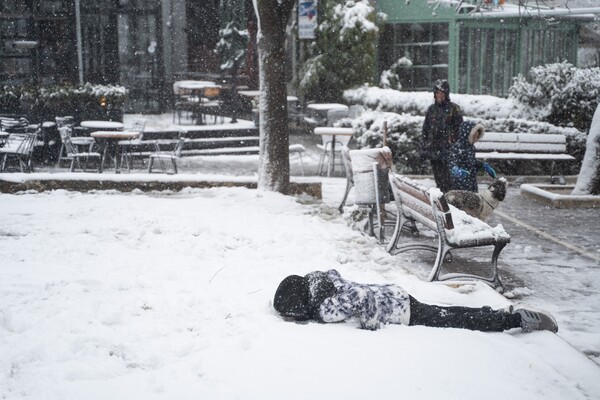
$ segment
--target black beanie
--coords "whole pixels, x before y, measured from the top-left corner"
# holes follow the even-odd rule
[[[309,298],[308,283],[306,279],[297,275],[290,275],[283,280],[279,285],[276,291],[273,303],[275,309],[281,316],[293,318],[300,321],[310,319],[309,304]]]

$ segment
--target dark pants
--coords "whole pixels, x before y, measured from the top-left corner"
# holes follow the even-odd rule
[[[503,331],[521,326],[521,318],[519,314],[512,314],[502,310],[493,310],[489,307],[475,308],[463,307],[457,306],[447,307],[425,304],[418,301],[410,295],[410,321],[409,325],[420,325],[434,327],[459,328],[472,330],[485,331]]]
[[[445,193],[451,190],[451,177],[448,163],[444,160],[431,160],[431,163],[434,177],[437,187],[444,193]]]

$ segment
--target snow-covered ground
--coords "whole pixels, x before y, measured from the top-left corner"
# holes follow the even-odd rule
[[[414,255],[389,256],[377,242],[351,229],[335,209],[345,186],[342,178],[323,179],[323,202],[239,188],[190,189],[177,193],[156,193],[101,191],[84,194],[62,191],[0,194],[0,399],[202,399],[408,398],[413,399],[591,399],[600,398],[600,368],[570,345],[594,352],[599,324],[591,313],[596,309],[595,270],[588,262],[572,268],[572,254],[557,252],[520,228],[506,228],[514,240],[500,256],[505,278],[517,299],[552,310],[559,322],[559,333],[539,332],[524,335],[517,329],[503,334],[419,327],[387,326],[376,332],[361,331],[356,324],[297,324],[281,320],[272,309],[272,296],[280,280],[290,274],[303,274],[318,269],[336,268],[348,279],[364,282],[400,284],[420,300],[440,304],[503,307],[510,302],[481,282],[458,287],[424,282],[402,267],[412,263]],[[181,179],[191,173],[208,179],[228,175],[233,179],[248,179],[256,174],[257,156],[183,158]],[[304,159],[306,169],[314,172],[319,154],[308,148]],[[168,116],[148,116],[149,126],[168,125]],[[516,218],[525,206],[500,208]],[[292,160],[292,171],[298,175],[298,160]],[[502,218],[494,216],[491,222],[507,224]]]
[[[421,301],[460,305],[504,307],[509,301],[480,282],[456,288],[421,281],[398,266],[398,261],[372,240],[349,228],[335,209],[320,202],[239,188],[220,188],[169,193],[113,192],[78,193],[59,191],[40,193],[0,194],[0,255],[0,397],[7,399],[198,399],[411,398],[426,399],[591,399],[600,397],[600,368],[558,336],[548,332],[522,334],[518,329],[503,334],[419,327],[387,326],[377,332],[358,330],[356,324],[298,324],[282,321],[271,307],[272,296],[280,280],[288,274],[304,274],[316,269],[336,268],[346,277],[355,281],[400,284]]]

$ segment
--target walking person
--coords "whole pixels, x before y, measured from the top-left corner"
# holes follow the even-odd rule
[[[434,327],[457,328],[484,331],[502,331],[520,327],[524,333],[536,330],[548,330],[557,333],[558,327],[553,317],[545,312],[526,308],[493,310],[489,307],[474,308],[455,306],[440,306],[421,303],[397,285],[361,284],[343,279],[337,270],[332,269],[327,271],[314,271],[304,276],[290,275],[281,282],[276,291],[273,303],[275,310],[283,317],[298,321],[313,320],[326,323],[341,322],[354,317],[359,318],[361,329],[376,330],[386,324],[420,325]]]
[[[450,146],[457,140],[458,136],[459,128],[463,121],[462,111],[458,105],[450,101],[450,92],[449,83],[445,80],[437,80],[434,85],[433,89],[434,95],[434,103],[428,109],[426,114],[422,131],[421,148],[420,147],[421,158],[430,160],[436,185],[444,194],[451,189],[451,180],[450,169],[448,163],[448,158]]]
[[[459,131],[458,139],[451,147],[449,153],[449,163],[451,175],[451,190],[462,190],[478,192],[477,177],[478,171],[482,168],[488,173],[491,178],[496,179],[496,173],[490,165],[481,161],[476,158],[476,154],[475,143],[479,141],[484,135],[485,131],[483,125],[470,121],[466,121],[461,124]]]

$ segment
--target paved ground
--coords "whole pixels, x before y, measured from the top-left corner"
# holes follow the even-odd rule
[[[510,188],[506,201],[501,205],[500,212],[489,219],[491,224],[501,223],[511,236],[511,242],[501,255],[502,277],[508,289],[514,293],[516,298],[534,304],[539,304],[555,314],[561,327],[561,336],[600,363],[600,261],[600,209],[556,209],[545,206],[521,196],[518,188]],[[536,229],[552,237],[542,236],[533,232],[529,227]],[[503,213],[511,219],[504,218]],[[519,222],[514,224],[513,219]]]
[[[513,300],[515,304],[526,303],[548,310],[556,317],[560,327],[559,335],[600,364],[600,261],[600,209],[554,209],[521,196],[519,187],[511,186],[505,200],[488,221],[491,226],[502,224],[511,237],[511,242],[502,252],[499,259],[500,275],[506,290],[505,295]],[[339,178],[324,179],[324,200],[328,205],[337,207],[343,193],[344,180]],[[419,274],[428,273],[420,268],[424,265],[431,265],[432,260],[428,254],[419,255],[403,253],[399,263]],[[451,264],[461,264],[458,254]],[[467,258],[474,254],[468,253]]]

